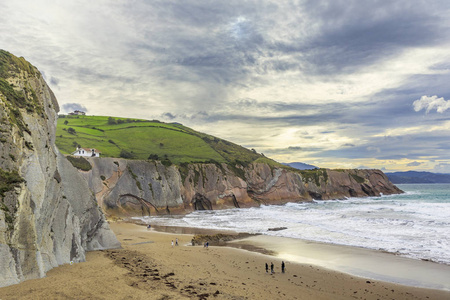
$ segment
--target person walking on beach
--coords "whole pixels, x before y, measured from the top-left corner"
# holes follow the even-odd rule
[[[171,243],[172,249],[174,247],[174,243],[172,239]]]
[[[267,274],[268,272],[268,270],[269,268],[267,263],[265,263],[265,268]]]
[[[274,265],[271,261],[271,274],[274,274]]]
[[[175,245],[176,246],[178,246],[178,238],[176,238]]]
[[[282,261],[281,266],[282,273],[285,273],[285,265],[284,261]]]

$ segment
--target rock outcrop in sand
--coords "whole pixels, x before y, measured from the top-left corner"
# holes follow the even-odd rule
[[[154,214],[182,214],[197,210],[203,210],[250,207],[265,204],[283,204],[289,202],[300,202],[318,200],[340,199],[350,197],[378,196],[382,194],[391,194],[403,192],[388,180],[385,174],[379,170],[330,170],[324,169],[299,171],[273,167],[262,163],[250,164],[246,167],[238,166],[231,167],[227,164],[193,164],[167,167],[156,161],[142,161],[111,158],[88,158],[93,170],[85,172],[81,171],[99,200],[99,204],[107,214],[118,216],[142,216]]]
[[[120,245],[107,222],[86,182],[79,173],[55,147],[56,114],[59,109],[55,96],[45,82],[38,70],[22,58],[18,58],[5,51],[0,50],[0,182],[0,287],[16,283],[29,279],[43,277],[47,271],[61,264],[85,261],[85,251],[118,247]]]

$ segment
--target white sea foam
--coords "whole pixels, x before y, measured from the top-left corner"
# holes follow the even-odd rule
[[[291,203],[281,206],[262,206],[257,208],[210,211],[198,211],[187,215],[181,218],[165,217],[150,217],[142,220],[158,225],[217,229],[256,233],[301,239],[382,250],[417,259],[425,259],[450,265],[450,246],[449,242],[450,230],[450,185],[408,185],[401,188],[409,190],[406,194],[367,198],[353,198],[345,200],[317,201],[310,203]],[[280,231],[267,231],[275,227],[288,227]]]

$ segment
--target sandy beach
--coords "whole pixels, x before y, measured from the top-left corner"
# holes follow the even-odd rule
[[[111,223],[111,227],[122,244],[122,249],[92,252],[88,253],[86,262],[72,265],[63,265],[48,272],[46,278],[26,281],[22,283],[0,289],[0,299],[186,299],[418,299],[450,299],[450,291],[414,287],[359,277],[328,269],[311,262],[302,264],[281,256],[277,257],[231,247],[211,246],[207,249],[202,246],[190,246],[191,234],[165,233],[148,230],[143,226],[121,222]],[[275,271],[273,275],[265,273],[264,264],[273,262]],[[257,240],[250,243],[264,247],[267,240]],[[281,273],[281,262],[284,258],[286,262],[286,273]],[[177,237],[179,245],[172,247],[171,240],[175,241]]]

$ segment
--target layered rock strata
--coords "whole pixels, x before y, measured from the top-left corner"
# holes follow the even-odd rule
[[[84,261],[86,251],[100,249],[119,247],[120,245],[108,224],[85,180],[58,150],[55,145],[56,114],[59,109],[55,96],[45,82],[38,70],[22,58],[18,58],[0,49],[0,200],[0,287],[16,283],[29,279],[43,277],[48,270],[61,264]]]
[[[331,170],[325,169],[298,171],[272,167],[266,164],[251,164],[245,167],[225,164],[195,164],[167,167],[156,161],[141,161],[112,158],[88,158],[93,168],[89,171],[80,171],[84,176],[97,197],[99,204],[107,214],[119,216],[142,216],[156,214],[183,214],[198,210],[208,210],[251,207],[263,204],[283,204],[289,202],[301,202],[319,200],[341,199],[351,197],[377,196],[403,192],[390,182],[381,170]]]

